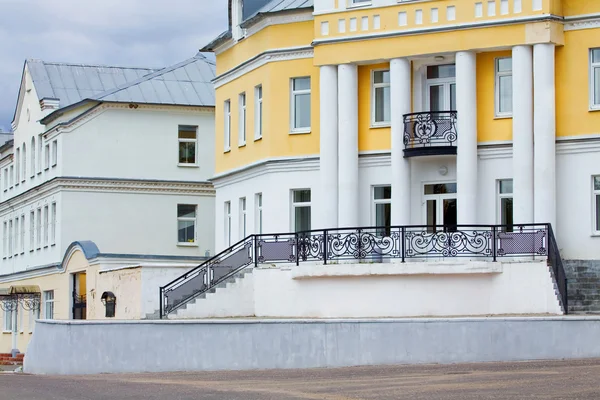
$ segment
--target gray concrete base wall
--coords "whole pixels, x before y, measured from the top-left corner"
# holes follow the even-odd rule
[[[254,320],[85,322],[73,321],[39,321],[25,358],[25,372],[37,374],[73,374],[264,369],[331,367],[368,365],[477,362],[600,357],[600,317],[541,317],[530,318],[400,319],[366,320]]]
[[[600,313],[600,260],[564,260],[564,266],[568,281],[568,289],[569,311],[573,313]]]

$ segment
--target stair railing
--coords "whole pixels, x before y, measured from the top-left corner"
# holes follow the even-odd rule
[[[548,260],[552,274],[558,289],[562,307],[565,314],[568,314],[568,299],[567,286],[568,280],[565,272],[563,263],[551,223],[547,225],[548,233],[548,238],[549,242],[548,247]]]

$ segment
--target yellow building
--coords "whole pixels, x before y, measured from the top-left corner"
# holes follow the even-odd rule
[[[568,270],[571,260],[580,260],[586,268],[598,270],[600,255],[600,90],[600,2],[573,0],[437,0],[422,1],[370,0],[245,1],[230,0],[230,28],[203,49],[215,52],[217,61],[216,94],[216,248],[224,249],[250,234],[353,227],[436,226],[452,230],[459,226],[487,225],[511,232],[528,223],[551,224]],[[573,311],[593,307],[574,298]],[[600,308],[600,296],[593,305]]]

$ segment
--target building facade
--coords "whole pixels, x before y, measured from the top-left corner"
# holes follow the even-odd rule
[[[15,349],[24,350],[35,318],[80,319],[105,317],[103,304],[109,295],[117,298],[115,318],[138,319],[157,308],[144,304],[142,269],[145,277],[154,274],[164,279],[177,276],[214,253],[214,188],[208,180],[214,173],[214,93],[211,82],[215,73],[214,62],[199,54],[183,62],[164,69],[110,67],[52,63],[35,60],[26,60],[13,127],[15,137],[0,148],[0,221],[2,232],[0,271],[0,302],[3,306],[1,320],[0,353]],[[122,275],[131,275],[136,268],[139,273],[128,287]],[[152,301],[157,302],[153,284]]]

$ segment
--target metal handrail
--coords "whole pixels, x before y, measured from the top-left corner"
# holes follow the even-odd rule
[[[549,239],[549,253],[548,258],[551,272],[556,283],[557,288],[559,292],[562,307],[565,314],[569,314],[568,307],[568,281],[560,253],[553,230],[552,226],[548,223]]]
[[[336,228],[288,233],[250,235],[198,266],[160,288],[160,317],[162,318],[245,269],[267,263],[279,263],[322,262],[326,264],[343,260],[396,259],[403,261],[414,259],[471,257],[469,258],[489,258],[496,262],[498,258],[533,256],[549,256],[555,269],[553,273],[559,282],[564,274],[559,253],[557,258],[556,242],[549,224],[521,224],[517,225],[415,225],[405,226]],[[176,300],[169,300],[168,293],[172,293]],[[566,298],[558,283],[564,303]],[[566,283],[563,290],[566,294]]]

